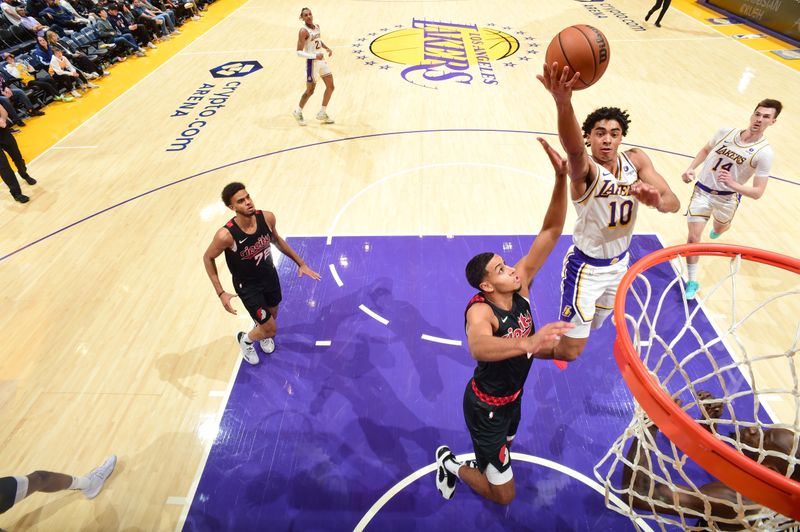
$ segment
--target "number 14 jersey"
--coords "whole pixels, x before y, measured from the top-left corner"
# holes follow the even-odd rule
[[[774,155],[773,150],[765,136],[752,144],[745,144],[739,139],[743,130],[737,129],[723,128],[718,131],[709,143],[711,150],[703,164],[702,169],[697,177],[697,181],[712,190],[725,191],[732,190],[716,180],[716,173],[723,169],[729,171],[736,182],[744,185],[753,175],[760,176],[768,176],[772,165]]]

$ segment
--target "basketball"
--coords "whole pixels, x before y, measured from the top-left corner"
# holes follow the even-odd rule
[[[583,24],[577,24],[564,29],[553,38],[546,51],[546,62],[549,66],[554,62],[558,63],[560,70],[565,65],[569,67],[571,76],[576,72],[580,72],[580,77],[572,89],[577,90],[585,89],[598,81],[607,69],[610,59],[610,46],[604,34],[599,30],[591,26]]]

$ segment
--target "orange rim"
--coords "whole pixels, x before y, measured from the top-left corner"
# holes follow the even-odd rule
[[[659,428],[678,448],[722,482],[751,500],[800,521],[800,484],[752,460],[715,437],[707,431],[678,406],[661,388],[642,363],[631,342],[625,315],[625,304],[628,291],[638,274],[656,265],[680,256],[741,256],[745,260],[767,264],[800,274],[800,260],[787,256],[763,250],[741,246],[721,244],[686,244],[658,250],[644,257],[632,265],[620,283],[615,302],[614,315],[617,331],[617,336],[614,346],[615,357],[626,383],[641,406]]]

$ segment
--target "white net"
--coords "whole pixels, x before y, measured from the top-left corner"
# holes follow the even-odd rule
[[[738,255],[732,257],[708,256],[701,257],[701,288],[695,301],[685,301],[684,282],[685,260],[681,257],[652,266],[639,274],[627,292],[625,308],[632,343],[643,364],[667,394],[703,428],[734,449],[800,483],[800,354],[800,276],[770,265],[751,262]],[[614,494],[627,504],[629,508],[609,507],[632,518],[654,520],[662,530],[677,528],[685,530],[732,529],[784,530],[799,526],[796,521],[751,501],[716,480],[660,433],[637,402],[632,421],[595,468],[595,476],[605,487],[607,501]]]

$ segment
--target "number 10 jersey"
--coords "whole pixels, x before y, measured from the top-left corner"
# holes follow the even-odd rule
[[[639,205],[638,199],[630,195],[630,186],[639,179],[637,169],[625,153],[619,153],[617,160],[617,176],[589,157],[590,161],[596,168],[596,176],[582,196],[573,201],[578,217],[573,233],[573,242],[577,248],[590,257],[600,259],[610,259],[621,255],[626,252],[630,244]]]

